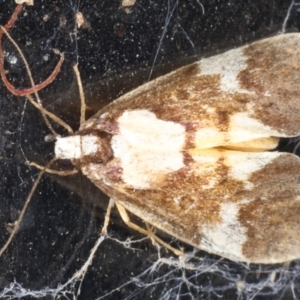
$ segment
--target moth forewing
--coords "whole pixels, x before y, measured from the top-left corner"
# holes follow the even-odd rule
[[[98,150],[79,157],[72,157],[83,173],[99,188],[125,208],[145,221],[189,244],[212,253],[234,260],[257,263],[275,263],[293,260],[300,257],[300,193],[299,189],[300,161],[294,154],[265,151],[276,148],[281,137],[294,137],[300,135],[300,76],[299,47],[300,35],[296,33],[273,37],[196,62],[146,84],[121,97],[101,110],[94,116],[81,125],[77,135],[82,140],[89,136],[95,136],[105,153],[102,157]]]

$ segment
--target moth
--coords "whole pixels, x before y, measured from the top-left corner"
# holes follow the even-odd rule
[[[196,62],[146,84],[124,95],[105,107],[87,121],[82,122],[78,132],[65,137],[56,136],[55,159],[70,159],[78,169],[111,198],[104,226],[106,230],[111,205],[115,203],[125,222],[133,228],[150,236],[176,253],[181,254],[154,235],[148,226],[147,230],[131,223],[126,211],[136,215],[149,224],[195,247],[233,260],[254,263],[275,263],[289,261],[300,257],[300,226],[299,207],[300,159],[294,154],[274,151],[282,138],[291,138],[300,136],[300,106],[299,102],[300,90],[299,34],[295,33],[269,38]],[[13,25],[22,6],[18,5],[10,21],[1,30],[0,42],[3,35]],[[16,91],[7,81],[3,67],[3,54],[0,46],[1,66],[1,76],[9,91]],[[32,80],[32,88],[15,94],[27,95],[42,88],[45,84],[35,85]],[[53,115],[42,108],[41,103],[32,102],[42,113],[44,117]],[[63,55],[47,83],[54,79],[63,61]],[[0,251],[0,257],[13,237],[12,233],[7,243]]]
[[[77,133],[71,136],[57,138],[54,155],[59,159],[70,159],[77,168],[114,201],[124,217],[128,211],[157,228],[197,248],[237,261],[252,263],[278,263],[300,258],[300,160],[295,154],[273,151],[281,139],[300,136],[300,34],[294,33],[269,38],[211,57],[203,59],[145,84],[121,97],[105,107],[81,125]]]

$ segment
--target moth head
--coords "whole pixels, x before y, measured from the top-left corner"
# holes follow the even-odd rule
[[[85,135],[81,135],[77,134],[72,136],[64,137],[57,137],[55,145],[55,157],[58,159],[67,159],[71,160],[75,164],[83,164],[89,162],[95,162],[100,163],[108,161],[112,156],[113,153],[108,141],[105,139],[92,134]]]

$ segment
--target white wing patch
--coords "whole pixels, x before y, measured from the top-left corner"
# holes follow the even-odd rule
[[[217,112],[212,112],[211,120],[206,121],[205,127],[197,130],[195,140],[196,145],[198,149],[205,149],[217,147],[226,146],[254,140],[265,139],[265,143],[268,145],[271,145],[269,149],[276,147],[278,143],[278,139],[274,139],[271,137],[286,137],[286,135],[274,130],[268,126],[257,120],[249,116],[247,112],[240,113],[236,113],[230,117],[229,127],[228,131],[221,131],[216,125],[214,120],[218,117],[213,115]]]
[[[213,253],[226,253],[228,257],[229,252],[233,259],[236,257],[244,259],[244,257],[242,249],[243,245],[247,240],[247,231],[238,220],[239,208],[239,204],[231,202],[227,202],[222,204],[219,214],[222,219],[220,223],[214,224],[209,225],[201,224],[199,231],[203,233],[206,238],[202,239],[199,247]]]
[[[229,171],[230,169],[229,176],[234,179],[243,181],[244,187],[249,190],[252,190],[253,184],[247,180],[253,173],[262,169],[267,165],[271,163],[275,159],[282,155],[282,153],[274,152],[255,152],[251,153],[234,151],[226,151],[226,155],[223,157],[226,158],[225,164],[230,166]]]
[[[199,64],[201,68],[201,73],[200,71],[199,76],[206,75],[221,75],[220,90],[231,94],[236,93],[253,94],[249,90],[243,89],[240,86],[239,81],[237,77],[241,71],[247,68],[246,58],[243,52],[243,47],[241,47],[209,58],[205,58],[200,61]]]
[[[180,168],[184,167],[183,156],[181,152],[185,142],[185,127],[179,124],[169,121],[160,120],[152,113],[146,110],[134,110],[132,111],[126,111],[118,118],[117,122],[119,129],[119,134],[113,136],[111,143],[115,158],[120,159],[123,171],[122,178],[125,183],[135,188],[147,189],[151,187],[151,183],[158,181],[158,176],[179,170]]]
[[[231,116],[230,121],[230,127],[229,131],[231,143],[236,143],[241,142],[246,140],[250,140],[267,137],[287,137],[287,135],[279,132],[264,124],[260,121],[249,116],[247,112],[241,112],[235,114]]]

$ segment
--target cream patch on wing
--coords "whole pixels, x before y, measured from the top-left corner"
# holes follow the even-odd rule
[[[267,165],[272,163],[272,161],[282,155],[282,153],[274,152],[254,152],[246,153],[248,152],[230,151],[226,151],[224,154],[224,158],[226,159],[225,164],[230,167],[228,175],[233,179],[243,181],[245,189],[251,190],[254,184],[248,181],[249,177],[255,172],[263,169]]]
[[[201,189],[211,189],[215,187],[215,185],[219,183],[220,178],[219,173],[215,172],[218,167],[218,162],[223,156],[224,151],[220,151],[216,149],[194,149],[187,152],[192,156],[192,157],[195,162],[192,167],[193,171],[197,174],[201,174],[201,177],[206,180],[207,184],[201,184]]]
[[[212,115],[210,116],[210,120],[206,123],[204,128],[199,128],[196,133],[195,140],[196,148],[201,149],[205,149],[209,148],[218,147],[241,143],[249,141],[262,139],[261,144],[271,145],[270,146],[272,149],[272,145],[277,146],[277,140],[270,137],[285,137],[286,135],[282,134],[268,126],[263,124],[262,122],[249,116],[247,112],[239,112],[241,113],[236,113],[230,117],[229,122],[228,131],[221,131],[218,127],[216,121],[219,117]]]
[[[199,247],[209,252],[221,254],[234,260],[246,260],[243,254],[243,245],[247,239],[247,229],[243,227],[238,218],[240,208],[238,203],[230,202],[221,204],[219,215],[222,221],[210,225],[208,224],[200,224],[199,230],[204,236],[201,240]]]
[[[272,163],[273,160],[279,157],[283,153],[275,152],[246,152],[227,150],[220,150],[216,148],[210,149],[193,149],[188,152],[192,157],[195,162],[192,167],[194,172],[201,175],[208,183],[200,185],[202,189],[213,189],[216,185],[220,183],[220,178],[222,181],[222,173],[220,174],[216,171],[220,166],[218,162],[222,161],[222,164],[227,167],[228,173],[228,178],[242,182],[245,189],[250,190],[253,188],[253,184],[249,180],[253,173],[262,169],[267,165]]]
[[[243,89],[240,86],[238,78],[239,73],[247,68],[246,58],[243,52],[244,47],[239,48],[231,50],[222,54],[202,59],[199,63],[201,71],[198,76],[207,75],[221,75],[220,90],[231,94],[236,93],[253,94],[249,90]]]
[[[247,112],[240,112],[231,116],[230,120],[229,131],[230,139],[232,143],[245,141],[247,136],[247,140],[251,140],[259,138],[268,137],[287,137],[287,135],[281,133],[276,130],[274,130],[269,126],[265,125],[257,119],[250,117]]]
[[[180,124],[169,121],[158,120],[155,114],[146,110],[134,110],[132,111],[126,111],[118,118],[117,122],[119,129],[119,133],[113,136],[111,143],[115,158],[118,158],[121,162],[121,166],[123,170],[122,178],[125,183],[135,188],[150,188],[152,182],[158,182],[161,176],[178,170],[184,166],[182,150],[185,142],[185,128]]]

